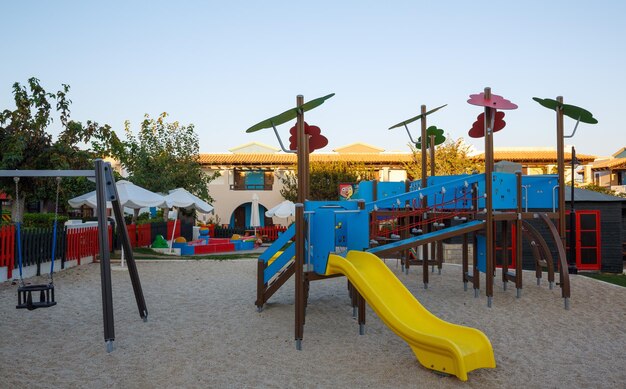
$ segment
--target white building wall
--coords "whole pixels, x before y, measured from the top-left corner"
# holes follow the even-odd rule
[[[279,194],[283,186],[278,176],[282,175],[282,171],[274,172],[275,176],[274,183],[271,191],[257,190],[232,190],[230,189],[234,182],[234,173],[233,169],[220,170],[222,176],[211,182],[208,187],[211,197],[213,197],[214,214],[219,220],[219,224],[229,224],[233,213],[240,205],[251,202],[254,192],[259,196],[259,204],[269,209],[277,205],[285,199]],[[284,223],[285,219],[275,218],[273,223],[278,224]],[[210,174],[215,171],[207,169],[205,171]]]

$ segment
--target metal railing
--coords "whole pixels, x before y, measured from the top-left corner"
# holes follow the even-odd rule
[[[231,184],[230,186],[230,190],[256,190],[271,191],[273,186],[272,184]]]

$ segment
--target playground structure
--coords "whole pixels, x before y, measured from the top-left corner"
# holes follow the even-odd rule
[[[121,206],[110,163],[107,163],[100,159],[95,159],[95,170],[0,170],[0,177],[20,178],[25,177],[81,177],[94,178],[96,183],[99,253],[100,261],[103,321],[104,336],[107,352],[113,351],[115,336],[113,310],[109,245],[109,232],[106,214],[106,205],[107,201],[111,202],[116,224],[121,226],[125,225]],[[128,269],[140,317],[147,322],[148,313],[136,265],[131,248],[128,232],[125,228],[118,229],[123,248],[127,256]],[[30,308],[27,301],[24,307],[30,310],[37,308],[44,308],[56,305],[53,296],[54,284],[50,283],[31,288],[30,292],[39,292],[44,294],[43,300],[38,306],[31,304]],[[29,294],[28,285],[24,293],[18,292],[18,308],[22,308],[24,296]],[[50,297],[44,295],[50,292]]]
[[[494,173],[493,154],[493,132],[504,128],[503,113],[495,109],[516,109],[516,105],[484,88],[485,92],[470,96],[468,103],[484,107],[485,112],[479,116],[470,134],[485,137],[485,173],[452,177],[422,177],[421,183],[407,183],[403,192],[383,197],[353,201],[308,202],[308,153],[303,118],[305,104],[302,96],[297,97],[297,107],[251,127],[248,132],[272,126],[284,151],[298,153],[299,189],[295,223],[259,258],[256,305],[260,311],[266,302],[295,273],[295,332],[296,348],[301,350],[305,312],[310,281],[346,275],[355,316],[358,312],[359,333],[364,334],[366,300],[389,327],[408,343],[422,366],[466,380],[468,372],[478,368],[496,367],[490,342],[481,331],[444,322],[427,312],[378,257],[392,254],[402,256],[406,272],[412,263],[408,253],[422,247],[422,257],[424,288],[428,286],[428,266],[437,264],[441,268],[441,250],[429,257],[427,245],[457,236],[463,237],[463,255],[462,280],[466,291],[468,283],[472,283],[475,297],[479,297],[480,273],[484,273],[487,305],[492,306],[494,279],[497,259],[501,265],[503,288],[507,289],[507,282],[515,283],[518,299],[522,290],[522,250],[523,236],[530,243],[535,263],[537,283],[546,267],[550,288],[554,285],[555,269],[559,269],[560,286],[565,308],[569,309],[570,292],[568,266],[564,246],[565,227],[559,222],[559,230],[551,220],[563,220],[564,208],[560,200],[557,207],[554,200],[554,191],[563,187],[562,168],[558,176],[522,177],[521,173]],[[275,126],[294,118],[298,120],[296,125],[299,148],[285,151]],[[530,223],[528,219],[539,219],[546,225],[556,248],[557,258],[552,258],[550,245]],[[398,125],[404,125],[420,118],[422,123],[422,139],[426,139],[426,116],[442,107],[429,111],[422,105],[422,114]],[[514,247],[517,261],[511,266],[508,250],[510,234],[515,237]],[[468,249],[471,240],[473,247],[473,265],[470,273]],[[327,97],[307,103],[314,106],[320,105]],[[562,108],[557,104],[556,110],[562,121]],[[386,233],[382,230],[390,224],[396,226]],[[425,152],[422,152],[422,166],[425,173]],[[501,254],[497,256],[497,241]]]

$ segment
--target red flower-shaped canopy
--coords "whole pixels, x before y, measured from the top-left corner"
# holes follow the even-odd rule
[[[484,122],[486,114],[482,113],[478,115],[477,120],[473,123],[472,127],[468,133],[470,137],[475,138],[480,138],[485,136]],[[500,111],[496,111],[495,116],[493,132],[497,132],[505,127],[506,123],[503,119],[504,119],[505,113]]]
[[[304,121],[304,128],[305,134],[310,135],[309,142],[309,151],[310,153],[316,150],[324,147],[328,144],[328,140],[325,136],[321,135],[321,129],[317,126],[310,126]],[[289,139],[290,143],[290,150],[297,150],[297,133],[296,126],[293,126],[290,130],[290,135]]]
[[[484,92],[477,94],[472,94],[467,102],[473,105],[488,107],[498,109],[516,109],[519,107],[517,105],[505,99],[501,96],[492,94],[490,98],[486,100]]]

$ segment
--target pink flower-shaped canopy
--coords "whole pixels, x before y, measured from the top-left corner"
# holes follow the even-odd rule
[[[506,99],[501,96],[492,94],[490,98],[488,99],[485,98],[485,94],[481,92],[482,93],[476,94],[472,94],[467,102],[473,105],[488,107],[498,109],[506,109],[510,110],[519,108],[518,106]]]

